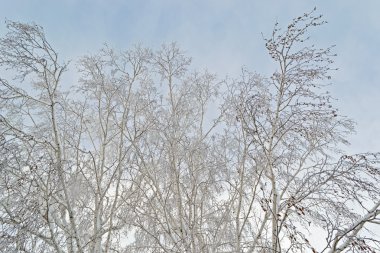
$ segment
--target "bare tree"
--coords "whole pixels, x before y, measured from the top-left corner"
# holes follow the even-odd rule
[[[80,62],[80,71],[84,74],[79,84],[71,88],[78,94],[83,93],[83,97],[71,97],[60,88],[60,79],[67,65],[59,63],[57,54],[46,40],[41,27],[37,26],[10,22],[7,27],[11,30],[1,42],[1,64],[17,71],[16,81],[22,81],[18,86],[2,79],[1,101],[3,110],[1,116],[3,164],[1,181],[2,193],[1,209],[3,229],[2,234],[2,251],[49,252],[108,252],[120,249],[120,241],[129,225],[131,208],[138,180],[133,162],[134,156],[132,149],[149,124],[148,109],[153,106],[150,87],[144,85],[146,76],[144,67],[149,51],[138,48],[116,57],[111,50],[105,49],[95,56],[84,57]],[[31,83],[32,87],[20,88]],[[136,88],[136,83],[142,84]]]
[[[329,80],[333,55],[330,48],[322,49],[307,45],[308,41],[307,32],[309,28],[322,25],[321,16],[314,16],[312,12],[296,18],[283,32],[276,23],[271,37],[266,40],[266,46],[270,55],[278,65],[278,70],[269,78],[264,78],[243,69],[242,79],[233,85],[228,105],[231,109],[230,116],[235,123],[241,157],[237,170],[240,176],[233,183],[236,194],[236,220],[234,224],[237,240],[236,251],[240,252],[241,238],[244,234],[244,226],[251,228],[247,243],[248,252],[254,252],[262,249],[266,252],[304,252],[309,248],[316,253],[315,248],[310,241],[307,231],[320,226],[326,233],[326,247],[323,252],[339,252],[356,248],[375,251],[378,247],[363,246],[360,242],[372,240],[362,238],[358,232],[368,223],[373,221],[379,215],[379,170],[375,167],[378,162],[377,154],[361,154],[353,156],[344,155],[338,148],[347,143],[345,136],[353,130],[353,122],[338,113],[338,109],[334,108],[330,94],[324,90],[326,85],[325,80]],[[335,162],[337,155],[342,157]]]
[[[192,70],[191,61],[174,43],[163,46],[157,51],[137,46],[130,50],[120,52],[106,46],[95,54],[82,57],[76,65],[81,76],[78,83],[69,88],[61,83],[68,65],[58,60],[58,54],[48,42],[41,26],[7,21],[8,32],[0,41],[0,64],[8,78],[0,77],[0,190],[0,221],[1,227],[0,250],[6,252],[305,252],[375,252],[380,249],[379,240],[369,229],[369,224],[379,224],[380,206],[380,178],[378,154],[365,153],[347,156],[341,149],[354,128],[354,123],[339,113],[327,88],[333,61],[332,47],[321,49],[309,44],[308,30],[326,23],[312,12],[294,19],[284,31],[277,23],[270,38],[266,39],[266,48],[279,68],[268,78],[243,69],[240,78],[220,81],[211,72]],[[326,245],[316,245],[312,233],[322,233]]]
[[[219,174],[217,170],[218,162],[212,154],[211,133],[220,120],[208,121],[206,117],[208,103],[217,95],[217,84],[214,76],[206,72],[202,73],[187,71],[191,60],[183,55],[174,43],[162,47],[152,58],[152,67],[154,72],[158,73],[158,78],[163,86],[162,98],[158,106],[159,110],[155,114],[154,126],[138,150],[138,166],[144,177],[142,187],[143,195],[137,208],[135,225],[138,229],[136,233],[136,243],[130,247],[130,251],[143,252],[151,252],[153,248],[169,252],[208,252],[210,244],[217,240],[213,223],[221,222],[215,193],[218,186]]]

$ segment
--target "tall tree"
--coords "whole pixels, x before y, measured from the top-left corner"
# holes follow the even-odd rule
[[[332,47],[321,49],[308,44],[307,31],[312,27],[316,27],[325,23],[320,16],[313,15],[314,11],[294,19],[284,31],[276,24],[271,37],[265,40],[267,49],[278,68],[270,78],[264,78],[243,69],[242,79],[232,86],[228,105],[234,122],[240,157],[237,170],[239,175],[232,184],[236,190],[229,191],[236,195],[236,222],[231,226],[235,227],[237,240],[236,251],[240,253],[241,238],[244,234],[244,226],[252,228],[247,243],[250,252],[261,249],[272,252],[304,252],[307,248],[316,251],[306,233],[311,228],[322,227],[327,234],[325,252],[339,252],[356,248],[370,250],[369,245],[363,245],[363,240],[358,233],[366,223],[374,221],[379,213],[379,170],[376,166],[378,159],[376,154],[345,155],[339,148],[348,141],[344,138],[353,131],[353,122],[338,113],[338,109],[333,106],[330,93],[325,91],[326,83],[330,78],[332,59]],[[250,243],[253,235],[254,244]]]

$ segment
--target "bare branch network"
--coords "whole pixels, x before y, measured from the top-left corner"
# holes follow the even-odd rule
[[[265,39],[267,51],[277,66],[272,76],[266,77],[243,69],[240,78],[221,80],[209,72],[191,70],[191,60],[173,43],[154,50],[139,46],[120,52],[106,46],[95,54],[81,57],[76,66],[82,77],[69,89],[63,80],[68,64],[61,61],[39,25],[6,21],[8,32],[0,40],[0,108],[0,252],[57,252],[61,253],[92,252],[205,252],[271,252],[380,252],[380,238],[370,230],[380,226],[380,185],[379,154],[369,153],[347,155],[340,148],[347,143],[346,137],[354,130],[353,121],[340,114],[326,88],[329,81],[334,57],[333,48],[319,48],[309,43],[308,30],[326,23],[313,11],[295,19],[283,30],[277,23],[270,37]]]

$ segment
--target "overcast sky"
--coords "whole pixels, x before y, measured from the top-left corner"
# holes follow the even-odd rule
[[[335,65],[340,69],[333,76],[331,90],[338,101],[338,105],[342,113],[357,121],[357,134],[350,139],[352,145],[346,149],[350,152],[380,151],[380,14],[380,1],[334,0],[307,1],[303,0],[229,0],[82,0],[2,0],[0,14],[3,21],[7,19],[24,22],[35,22],[45,28],[46,35],[51,43],[65,60],[75,60],[81,55],[94,52],[102,46],[104,42],[119,49],[126,49],[137,42],[156,49],[163,43],[175,41],[193,58],[193,64],[200,68],[206,68],[222,77],[226,75],[236,76],[242,65],[251,70],[266,74],[273,72],[273,66],[265,50],[262,34],[270,34],[274,23],[278,20],[284,27],[291,19],[317,7],[317,13],[323,14],[328,23],[314,31],[311,39],[316,45],[325,46],[336,44],[337,56]],[[0,27],[0,35],[4,36],[5,26],[4,21]],[[75,70],[75,64],[70,67]]]

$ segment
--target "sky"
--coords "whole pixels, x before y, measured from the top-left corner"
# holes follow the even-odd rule
[[[10,20],[24,22],[34,22],[44,27],[47,38],[60,55],[62,60],[72,60],[71,70],[75,70],[75,61],[82,55],[96,52],[104,43],[121,50],[127,49],[138,43],[148,47],[157,48],[164,43],[176,42],[193,60],[193,66],[202,69],[206,68],[222,77],[227,76],[237,76],[242,66],[262,74],[268,75],[274,71],[274,66],[264,47],[263,35],[269,35],[276,21],[285,26],[294,18],[317,7],[317,13],[322,14],[328,23],[312,32],[311,42],[323,48],[335,44],[335,51],[338,55],[334,64],[339,70],[333,74],[330,89],[342,114],[354,119],[357,123],[356,129],[357,133],[349,138],[351,146],[345,148],[349,154],[370,151],[380,151],[380,14],[380,1],[376,0],[359,1],[355,0],[264,0],[115,0],[0,0],[1,5],[0,12],[0,36],[4,36],[6,30],[4,20]]]

